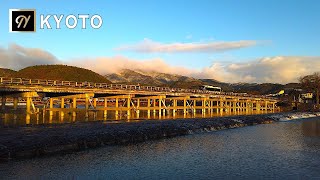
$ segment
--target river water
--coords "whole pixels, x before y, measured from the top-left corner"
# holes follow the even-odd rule
[[[55,124],[72,123],[79,122],[98,121],[113,122],[129,122],[137,120],[141,120],[170,119],[195,118],[204,118],[225,116],[240,115],[247,115],[258,114],[273,113],[270,111],[264,111],[236,112],[210,113],[208,110],[205,114],[198,110],[195,114],[190,112],[184,115],[182,110],[178,110],[175,116],[173,116],[172,112],[163,114],[163,111],[160,117],[158,109],[155,113],[151,112],[148,117],[146,110],[141,110],[139,114],[139,118],[132,110],[130,118],[126,115],[127,111],[119,111],[117,116],[115,115],[115,111],[107,111],[107,116],[104,116],[104,111],[92,111],[94,110],[86,111],[83,106],[78,106],[78,110],[73,113],[68,110],[69,109],[52,111],[52,112],[42,109],[35,113],[33,113],[28,116],[25,111],[25,109],[19,109],[18,111],[10,110],[4,111],[0,111],[0,127],[16,127],[30,125]]]
[[[111,146],[64,155],[9,162],[5,164],[0,164],[0,179],[218,179],[222,178],[226,179],[269,179],[307,179],[311,178],[320,179],[320,117],[308,119],[288,121],[219,131],[203,133],[155,141],[150,141],[133,145],[121,146]]]

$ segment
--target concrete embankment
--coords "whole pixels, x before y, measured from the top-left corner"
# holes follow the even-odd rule
[[[195,133],[209,131],[214,131],[253,125],[271,123],[276,121],[298,117],[296,114],[280,113],[282,114],[267,114],[261,115],[239,116],[221,117],[201,119],[157,120],[149,120],[126,123],[118,123],[94,122],[82,123],[47,125],[41,125],[13,128],[0,127],[0,162],[4,162],[13,159],[29,158],[57,154],[67,153],[109,145],[122,145],[136,143],[151,140],[180,136]],[[319,116],[320,114],[306,113],[303,117]]]

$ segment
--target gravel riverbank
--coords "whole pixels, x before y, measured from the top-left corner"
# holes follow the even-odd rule
[[[167,120],[149,120],[132,122],[128,123],[124,122],[118,123],[94,122],[66,124],[41,125],[13,128],[0,127],[0,162],[5,162],[11,159],[19,159],[66,153],[109,145],[122,145],[141,142],[149,140],[153,140],[173,137],[208,131],[214,131],[253,125],[271,123],[278,121],[284,121],[293,119],[320,116],[319,113],[279,113],[275,114],[268,114],[256,115],[240,116],[218,117],[202,119],[189,119]]]

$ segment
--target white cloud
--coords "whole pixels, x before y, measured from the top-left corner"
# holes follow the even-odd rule
[[[225,82],[230,82],[234,83],[239,82],[256,82],[261,83],[265,82],[278,83],[282,83],[297,82],[299,77],[310,74],[314,72],[320,71],[320,57],[302,57],[287,56],[267,57],[248,62],[224,64],[220,63],[213,63],[211,66],[200,69],[195,69],[178,66],[172,66],[168,64],[163,60],[159,58],[154,59],[138,60],[126,58],[127,57],[118,57],[102,58],[82,60],[75,60],[70,64],[89,68],[101,74],[111,73],[119,71],[121,69],[138,69],[148,71],[155,71],[190,76],[198,78],[210,78]]]
[[[143,41],[136,44],[127,45],[121,46],[115,49],[115,50],[120,51],[132,51],[144,53],[155,53],[153,52],[162,53],[166,53],[189,52],[199,52],[208,53],[221,52],[238,49],[249,47],[257,45],[257,41],[251,40],[232,41],[228,42],[223,41],[217,42],[200,43],[196,42],[188,43],[170,43],[166,44],[158,42],[153,41],[149,39],[144,39]]]
[[[222,81],[229,82],[256,82],[260,83],[265,82],[282,83],[297,82],[299,77],[320,71],[320,57],[291,56],[278,56],[274,57],[267,57],[259,59],[252,61],[240,63],[233,63],[226,65],[215,63],[209,67],[204,68],[203,70],[193,75],[194,76],[204,78],[215,78]]]
[[[186,72],[190,73],[191,72],[197,72],[193,70],[186,68],[182,66],[171,66],[168,64],[163,60],[161,58],[145,59],[144,60],[132,59],[122,56],[115,56],[113,57],[103,57],[97,58],[81,59],[74,59],[68,62],[69,65],[79,66],[90,69],[97,72],[101,74],[104,74],[115,73],[122,69],[142,70],[147,71],[154,71],[166,73],[181,74],[185,74]]]
[[[20,46],[16,44],[12,44],[5,48],[0,47],[0,67],[5,68],[7,68],[17,70],[28,66],[44,64],[55,64],[59,63],[59,60],[54,56],[50,53],[44,50],[37,48],[27,48]]]

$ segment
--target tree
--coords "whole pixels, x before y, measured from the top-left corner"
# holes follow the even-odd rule
[[[316,105],[318,108],[319,102],[319,98],[320,82],[320,73],[316,72],[318,73],[311,74],[313,75],[308,75],[300,78],[299,80],[303,88],[305,89],[314,91],[316,95]]]

